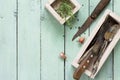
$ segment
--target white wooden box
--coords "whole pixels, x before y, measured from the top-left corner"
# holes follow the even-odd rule
[[[70,17],[69,15],[67,18],[62,18],[55,10],[51,5],[54,4],[55,1],[58,1],[56,0],[49,0],[49,1],[45,6],[48,11],[57,19],[57,22],[58,20],[60,24],[64,24]],[[80,4],[75,0],[70,0],[70,2],[74,5],[74,9],[72,10],[73,14],[74,15],[80,8]],[[56,2],[55,7],[58,7],[59,3],[57,4]],[[61,0],[59,0],[59,1],[60,1]]]
[[[95,36],[98,31],[105,20],[107,16],[109,16],[113,18],[119,25],[120,23],[120,17],[116,15],[116,14],[109,10],[106,10],[104,14],[96,26],[93,30],[92,34],[90,36],[82,47],[75,59],[73,60],[72,64],[76,69],[79,65],[78,62],[81,57],[91,42],[92,40]],[[89,76],[90,78],[94,78],[101,68],[106,60],[110,54],[112,50],[115,46],[119,40],[120,38],[119,34],[120,36],[120,29],[119,29],[113,39],[109,44],[103,55],[101,59],[97,70],[95,74],[94,75],[90,75],[93,73],[88,70],[85,71],[85,74]]]

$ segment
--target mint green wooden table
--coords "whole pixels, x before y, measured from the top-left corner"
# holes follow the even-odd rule
[[[74,34],[77,30],[77,27],[83,24],[83,23],[93,10],[97,4],[100,0],[78,0],[79,2],[82,6],[78,14],[77,15],[78,20],[76,20],[74,24],[74,28],[70,30],[67,26],[61,25],[58,23],[44,7],[44,6],[48,0],[0,0],[0,80],[74,80],[72,77],[74,70],[74,69],[71,65],[72,60],[74,59],[78,52],[81,48],[82,45],[81,45],[75,41],[72,42],[71,40]],[[94,80],[120,80],[120,43],[119,41],[117,45],[114,49],[104,65]],[[107,8],[115,12],[116,13],[120,16],[120,0],[112,0]],[[87,37],[86,38],[89,36],[92,30],[100,18],[100,16],[85,33],[87,33],[82,35]],[[67,57],[66,61],[63,61],[63,60],[59,58],[59,55],[62,51],[66,53]],[[85,75],[81,76],[81,80],[92,80],[89,78]],[[102,16],[103,12],[101,15]]]

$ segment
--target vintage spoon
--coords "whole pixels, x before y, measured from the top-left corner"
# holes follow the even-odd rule
[[[96,72],[101,58],[106,49],[109,44],[113,39],[115,35],[120,27],[120,25],[116,24],[112,26],[111,27],[108,31],[106,31],[104,35],[104,39],[105,39],[100,51],[99,54],[98,58],[95,63],[92,71],[92,74],[96,74],[94,73]]]

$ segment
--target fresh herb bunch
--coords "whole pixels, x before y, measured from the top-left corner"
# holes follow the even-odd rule
[[[66,18],[67,16],[71,16],[73,14],[72,11],[72,7],[69,1],[70,0],[62,0],[62,1],[58,9],[57,8],[57,12],[62,18]]]
[[[73,9],[72,2],[71,4],[69,0],[62,0],[62,1],[58,9],[56,10],[57,12],[61,17],[66,19],[66,17],[70,16],[70,19],[66,21],[66,23],[68,26],[72,26],[71,22],[72,22],[75,17],[74,16],[72,10]]]

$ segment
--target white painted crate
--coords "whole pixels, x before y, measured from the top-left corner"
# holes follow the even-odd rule
[[[69,15],[66,19],[61,17],[54,9],[51,5],[54,1],[55,3],[55,0],[49,0],[49,1],[45,6],[48,11],[55,17],[57,21],[59,21],[60,24],[64,24],[70,17]],[[76,7],[72,10],[73,14],[73,15],[79,10],[81,6],[80,5],[76,0],[70,0],[70,2]]]
[[[120,17],[116,15],[116,14],[109,10],[106,10],[104,14],[96,26],[93,30],[92,34],[90,36],[82,47],[80,51],[74,60],[73,60],[72,64],[76,69],[79,65],[78,62],[81,57],[87,48],[89,44],[90,44],[92,40],[95,36],[98,31],[105,20],[108,15],[112,17],[115,21],[117,21],[118,24],[120,24]],[[94,78],[97,74],[101,68],[108,57],[113,49],[119,40],[120,38],[119,34],[120,36],[120,29],[119,29],[113,39],[108,46],[101,59],[97,70],[95,74],[94,75],[90,75],[93,73],[88,70],[85,71],[85,74],[89,76],[90,78]]]

